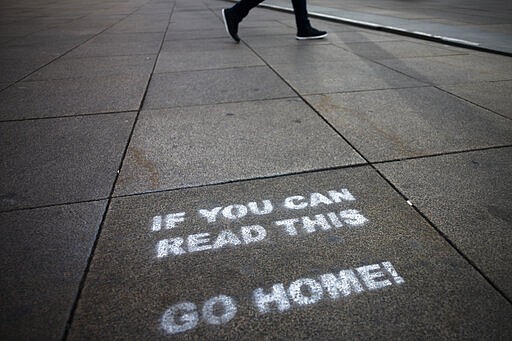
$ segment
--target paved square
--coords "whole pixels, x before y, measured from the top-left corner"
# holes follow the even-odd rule
[[[63,335],[94,241],[105,210],[106,201],[102,201],[4,213],[0,213],[0,230],[2,234],[0,241],[0,286],[2,290],[2,309],[0,309],[0,339],[60,339]]]
[[[510,199],[510,191],[512,187],[512,148],[501,149],[443,156],[378,165],[378,169],[420,209],[465,254],[509,297],[512,297],[511,275],[512,269],[512,203]]]
[[[321,63],[317,62],[304,64],[291,62],[286,64],[279,64],[273,65],[277,72],[293,87],[302,95],[354,91],[412,87],[424,85],[423,83],[370,61],[359,61],[330,62]]]
[[[202,39],[182,41],[176,41],[168,40],[164,43],[155,68],[155,73],[183,71],[229,68],[249,66],[264,65],[264,61],[259,58],[248,48],[242,44],[234,44],[231,40],[224,38],[219,39]]]
[[[499,81],[497,82],[484,82],[442,86],[443,89],[449,92],[465,99],[471,102],[482,106],[512,119],[512,95],[512,81]]]
[[[116,195],[170,189],[258,177],[268,176],[363,163],[363,159],[312,110],[304,103],[297,99],[264,101],[176,109],[143,111],[140,116],[116,187]]]
[[[441,85],[449,85],[472,82],[508,80],[512,77],[512,68],[509,60],[505,57],[493,55],[483,55],[487,58],[478,58],[477,56],[465,55],[428,57],[380,60],[381,63],[393,69],[426,83]]]
[[[168,336],[203,339],[336,339],[356,336],[365,339],[376,337],[390,339],[428,336],[434,339],[469,338],[507,338],[512,332],[510,321],[512,307],[399,195],[368,166],[293,176],[114,199],[110,208],[70,332],[70,340],[89,338],[136,339],[162,339]]]
[[[356,54],[374,60],[417,57],[438,56],[462,54],[462,52],[448,48],[450,47],[438,47],[439,45],[434,46],[422,43],[422,41],[415,42],[411,41],[379,41],[377,42],[357,42],[347,44],[347,49]]]
[[[273,99],[297,96],[278,76],[266,66],[252,67],[182,72],[156,74],[152,77],[144,105],[144,109],[168,108],[173,107],[210,104],[228,102],[238,102],[252,100]]]
[[[26,80],[51,80],[75,78],[85,78],[104,77],[136,73],[149,75],[151,72],[155,63],[156,55],[137,55],[133,56],[94,57],[76,58],[61,58],[53,62],[29,76]]]
[[[143,72],[139,73],[112,75],[104,77],[63,79],[42,81],[28,81],[18,83],[0,93],[0,120],[13,120],[76,115],[128,111],[134,111],[139,110],[146,87],[149,80],[149,73]]]
[[[104,33],[92,39],[69,53],[68,56],[75,57],[115,56],[124,55],[133,55],[154,54],[158,53],[163,37],[163,32],[158,32],[156,33],[138,33],[110,34]]]
[[[314,96],[306,98],[322,115],[370,161],[379,161],[488,147],[512,144],[512,121],[432,87],[421,88],[399,89]]]
[[[109,115],[101,115],[0,123],[0,144],[2,151],[2,161],[0,165],[1,180],[0,185],[0,211],[14,209],[105,198],[109,196],[119,167],[124,149],[135,118],[135,112]]]

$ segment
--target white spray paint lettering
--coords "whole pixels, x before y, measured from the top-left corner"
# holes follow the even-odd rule
[[[253,243],[262,241],[266,237],[267,233],[265,229],[259,225],[253,225],[249,226],[240,227],[239,237],[232,230],[222,230],[215,238],[209,233],[201,233],[189,235],[187,238],[178,237],[160,240],[157,245],[157,258],[161,258],[169,256],[175,256],[193,252],[197,252],[214,249],[219,249],[228,246],[247,245]]]
[[[295,236],[345,227],[361,227],[367,223],[368,219],[355,209],[347,209],[340,211],[280,220],[274,222],[269,230],[260,225],[243,226],[237,229],[226,229],[216,233],[208,232],[193,233],[187,236],[176,236],[159,240],[156,245],[156,258],[162,258],[206,251],[224,249],[228,247],[240,247],[259,242],[267,238],[267,231],[282,233],[286,236]],[[274,210],[274,206],[271,200],[266,199],[259,201],[252,201],[245,204],[236,203],[229,205],[197,210],[198,217],[208,224],[223,221],[237,221],[249,215],[260,216],[271,214]],[[356,201],[355,197],[346,189],[339,190],[329,190],[323,193],[311,193],[307,196],[297,195],[290,196],[284,199],[281,207],[291,210],[298,210],[310,207],[314,208],[323,205],[331,205],[339,203]],[[172,230],[185,222],[186,212],[179,212],[156,216],[152,218],[151,232],[155,232]]]
[[[247,204],[247,206],[240,204],[235,204],[224,207],[216,207],[210,210],[206,209],[199,209],[198,212],[200,216],[206,219],[208,223],[213,223],[217,221],[219,213],[225,218],[229,220],[233,220],[240,219],[246,216],[249,212],[255,215],[264,215],[272,213],[273,209],[273,206],[270,200],[263,200],[261,203],[262,208],[261,209],[257,202],[251,202]]]
[[[323,195],[319,193],[314,193],[310,194],[309,201],[304,197],[299,195],[289,197],[284,200],[284,206],[289,209],[299,210],[308,207],[315,207],[321,204],[328,205],[335,203],[339,203],[343,201],[355,201],[354,196],[346,189],[342,189],[340,192],[333,190],[328,191],[328,196]]]
[[[343,270],[336,273],[327,273],[314,278],[301,278],[293,281],[288,285],[281,283],[276,283],[267,288],[257,288],[253,291],[251,300],[254,307],[261,315],[274,312],[282,313],[295,307],[315,305],[323,300],[336,300],[366,291],[378,290],[390,286],[402,284],[406,282],[398,273],[390,261],[374,264]],[[235,300],[231,296],[219,295],[205,301],[200,310],[196,304],[189,302],[184,302],[173,305],[164,312],[160,322],[160,327],[168,334],[175,334],[184,332],[194,329],[202,322],[209,325],[224,325],[234,319],[238,311]]]
[[[344,226],[344,224],[354,227],[359,227],[364,225],[368,220],[358,210],[352,209],[344,210],[338,213],[332,212],[325,214],[318,214],[311,218],[307,216],[296,218],[281,220],[274,223],[277,226],[283,227],[285,232],[290,236],[294,236],[298,235],[299,231],[303,231],[306,233],[312,233],[318,231],[318,229],[323,230],[329,230],[333,228],[340,228]]]
[[[200,317],[197,307],[194,303],[188,302],[181,303],[174,305],[165,311],[160,324],[161,328],[168,334],[174,334],[187,331],[196,327],[201,319],[207,324],[216,325],[221,325],[227,323],[236,315],[237,309],[235,302],[231,297],[223,295],[219,295],[208,300],[203,304],[201,318]]]
[[[171,213],[164,216],[157,216],[153,217],[152,226],[152,231],[157,232],[155,231],[160,231],[162,228],[162,224],[165,229],[172,229],[176,227],[178,222],[184,222],[185,218],[185,212],[181,212],[179,213]]]

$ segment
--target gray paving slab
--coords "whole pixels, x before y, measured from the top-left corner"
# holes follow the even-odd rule
[[[73,25],[73,23],[68,23],[66,24],[60,25],[47,29],[49,30],[40,31],[33,33],[34,36],[39,35],[46,36],[44,35],[65,36],[87,36],[90,38],[100,33],[110,26],[93,26],[89,27],[81,25]]]
[[[132,55],[157,54],[159,50],[163,37],[163,32],[156,33],[142,33],[110,34],[104,33],[75,49],[67,55],[71,57],[82,57],[105,56]]]
[[[438,61],[454,66],[458,65],[477,72],[484,72],[502,75],[503,77],[507,77],[508,79],[512,78],[512,58],[510,57],[481,52],[473,52],[472,54],[434,57]]]
[[[199,29],[206,30],[218,28],[219,26],[223,27],[223,23],[216,17],[211,14],[208,19],[194,19],[175,21],[174,16],[173,16],[169,25],[169,31],[185,31],[189,29],[197,30]]]
[[[17,22],[0,24],[0,36],[7,37],[22,37],[29,34],[43,30],[49,27],[42,24],[36,25],[30,22]]]
[[[299,64],[293,63],[273,65],[277,72],[293,87],[302,95],[354,91],[412,87],[424,85],[423,83],[370,61],[345,61],[343,62],[330,62]]]
[[[21,82],[5,90],[0,93],[0,120],[16,120],[20,119],[64,116],[84,114],[114,112],[138,110],[140,106],[150,76],[145,72],[92,78],[80,78],[56,80]]]
[[[277,98],[292,97],[296,95],[280,78],[267,67],[257,66],[253,67],[213,70],[193,71],[156,74],[152,77],[144,104],[144,109],[166,108],[171,107],[245,101],[250,100],[273,99]]]
[[[200,52],[202,51],[206,53],[217,50],[229,52],[244,50],[245,48],[244,44],[235,44],[232,39],[229,38],[224,30],[224,37],[216,38],[183,40],[165,40],[162,46],[161,52],[171,53],[179,53]],[[216,62],[212,59],[212,63]]]
[[[297,99],[262,101],[166,110],[142,111],[125,159],[115,191],[115,195],[141,193],[252,178],[364,163],[363,159],[341,138],[332,130],[304,103]]]
[[[125,74],[127,75],[135,73],[141,75],[145,74],[150,75],[156,60],[156,55],[133,55],[130,56],[94,57],[75,58],[63,57],[51,63],[32,74],[26,79],[31,81],[40,80],[53,80],[75,78],[90,78],[105,77],[117,75],[117,76]]]
[[[241,39],[252,36],[264,36],[281,35],[286,34],[294,37],[296,34],[296,28],[286,25],[282,24],[279,26],[268,27],[264,26],[246,26],[240,25],[238,33]]]
[[[366,157],[371,161],[379,161],[481,148],[512,144],[512,121],[434,88],[423,87],[419,88],[402,89],[323,95],[307,97],[308,101],[346,138]]]
[[[69,338],[150,339],[320,339],[359,338],[364,339],[428,338],[437,339],[508,339],[512,334],[512,306],[381,178],[369,166],[349,169],[167,192],[159,194],[113,199],[75,315]]]
[[[486,82],[462,84],[449,86],[440,86],[445,90],[460,97],[503,115],[504,115],[512,119],[512,99],[510,95],[512,92],[512,81],[502,81],[498,82]]]
[[[105,32],[112,33],[142,33],[161,32],[165,32],[166,29],[169,22],[169,14],[157,15],[150,15],[134,14],[121,21],[110,28]]]
[[[183,22],[181,23],[189,22],[196,23],[196,21],[202,21],[200,20],[211,22],[219,22],[219,18],[209,9],[204,8],[200,10],[178,11],[180,10],[173,11],[171,21],[173,23]]]
[[[298,66],[309,63],[313,64],[331,62],[356,62],[361,60],[362,58],[337,46],[333,45],[321,45],[321,46],[313,44],[298,44],[294,46],[290,46],[263,48],[258,48],[257,51],[260,56],[268,63],[272,65],[277,64],[292,64]]]
[[[157,3],[148,3],[143,6],[138,10],[137,11],[138,14],[156,14],[169,13],[173,10],[173,6],[175,6],[175,2],[161,2]]]
[[[0,144],[2,151],[2,162],[0,166],[0,173],[3,180],[0,185],[0,211],[7,210],[106,198],[110,194],[135,117],[135,113],[122,113],[118,114],[72,117],[42,120],[7,122],[0,123]]]
[[[59,56],[55,55],[53,56],[48,56],[38,57],[27,59],[16,59],[12,58],[4,59],[0,58],[0,81],[2,82],[11,83],[20,80],[39,68],[45,65],[53,60]]]
[[[187,37],[188,40],[198,39],[221,38],[225,38],[229,39],[227,36],[226,31],[222,23],[217,27],[206,30],[204,29],[193,29],[195,28],[187,29],[181,29],[179,30],[175,28],[169,27],[169,29],[165,36],[165,41],[172,40],[183,40],[183,37]]]
[[[63,30],[67,32],[71,32],[77,34],[91,34],[95,35],[100,33],[112,26],[127,16],[124,15],[115,15],[111,16],[87,16],[77,20],[67,23],[55,26],[54,28]]]
[[[263,61],[248,48],[242,44],[234,44],[231,40],[225,37],[220,39],[203,39],[183,41],[166,41],[163,46],[156,65],[154,72],[158,73],[199,70],[265,65]]]
[[[8,58],[25,58],[53,55],[61,55],[84,42],[91,36],[87,35],[62,35],[56,32],[56,35],[37,33],[13,40],[6,44],[2,51],[1,56],[5,56],[7,54]]]
[[[286,34],[284,35],[258,36],[250,36],[244,37],[243,41],[252,48],[257,49],[264,48],[283,47],[290,46],[294,47],[303,46],[311,46],[330,44],[333,42],[330,39],[298,41],[294,35]]]
[[[482,55],[465,55],[413,58],[380,60],[381,63],[393,69],[408,75],[424,82],[440,85],[449,85],[472,82],[488,81],[511,80],[512,65],[509,58],[495,55]]]
[[[329,31],[327,40],[337,44],[358,43],[365,43],[387,41],[403,40],[403,37],[399,37],[395,35],[389,34],[376,33],[369,30],[362,30],[358,31],[340,32],[335,32]]]
[[[454,51],[447,48],[437,46],[437,47],[416,42],[406,41],[386,41],[382,42],[358,42],[346,44],[349,50],[350,51],[358,55],[374,60],[398,58],[424,57],[450,55],[460,54],[460,52]]]
[[[2,232],[0,243],[0,270],[2,274],[0,280],[2,307],[0,311],[0,337],[4,340],[57,340],[62,338],[70,313],[78,292],[78,288],[86,266],[106,205],[105,201],[94,202],[6,213],[0,213],[0,228]]]
[[[312,16],[336,17],[343,22],[364,24],[369,27],[391,30],[400,34],[406,33],[427,37],[431,37],[464,44],[470,47],[479,47],[509,53],[512,37],[509,31],[501,30],[492,32],[485,29],[486,25],[509,24],[512,18],[506,4],[501,1],[487,1],[484,6],[480,1],[424,1],[420,4],[414,3],[406,4],[402,1],[356,1],[341,1],[318,0],[308,2],[308,11]],[[276,6],[291,10],[290,2],[278,0],[267,0],[262,6]]]
[[[444,156],[377,165],[378,169],[424,213],[438,228],[508,296],[509,300],[512,296],[511,276],[512,266],[512,232],[510,228],[512,223],[512,203],[510,190],[512,186],[512,148],[499,149]]]
[[[48,49],[44,46],[35,47],[27,46],[4,46],[0,51],[0,59],[4,60],[15,59],[41,59],[50,60],[59,56],[67,50],[61,48],[53,49]]]

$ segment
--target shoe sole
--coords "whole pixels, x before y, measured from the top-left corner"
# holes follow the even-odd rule
[[[234,40],[235,42],[239,43],[239,41],[234,38],[229,31],[229,30],[225,14],[225,9],[222,9],[222,15],[225,28],[226,32],[230,38]]]
[[[320,36],[304,37],[296,36],[296,39],[299,40],[312,40],[325,38],[328,34],[326,33],[327,34],[319,35]]]

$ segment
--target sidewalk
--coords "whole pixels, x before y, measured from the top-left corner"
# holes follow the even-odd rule
[[[476,0],[458,0],[442,1],[432,0],[412,1],[392,0],[313,0],[308,2],[311,16],[388,32],[457,45],[464,47],[500,53],[511,57],[512,51],[512,4],[498,0],[489,0],[484,2]],[[282,0],[267,0],[261,6],[292,11],[291,2]]]
[[[217,0],[100,0],[14,1],[3,1],[0,16],[0,144],[2,153],[0,195],[1,339],[206,339],[511,339],[512,319],[512,58],[313,18],[314,27],[330,31],[326,40],[297,42],[293,15],[268,9],[255,9],[240,27],[241,44],[234,44],[226,35],[219,11],[231,3]],[[311,1],[327,9],[329,2]]]

